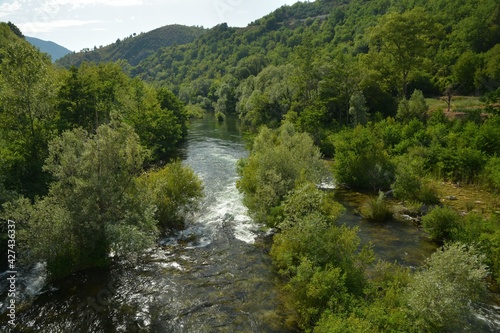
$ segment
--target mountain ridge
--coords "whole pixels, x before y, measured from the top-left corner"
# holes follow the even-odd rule
[[[49,54],[51,57],[53,62],[63,57],[68,54],[72,53],[72,51],[52,41],[48,41],[33,37],[25,36],[25,39],[32,45],[38,48],[42,52]]]
[[[198,27],[173,24],[157,28],[148,32],[138,34],[134,34],[122,39],[118,38],[116,42],[102,47],[91,49],[85,49],[80,52],[72,53],[58,60],[58,64],[65,67],[69,67],[73,65],[78,66],[84,61],[95,62],[114,62],[120,60],[124,60],[132,66],[136,65],[142,60],[148,57],[159,49],[174,45],[180,45],[188,43],[192,41],[204,33],[206,29]]]

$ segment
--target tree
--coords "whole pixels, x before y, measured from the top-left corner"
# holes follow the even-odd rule
[[[7,24],[13,33],[17,36],[22,39],[26,38],[25,37],[21,31],[16,25],[9,21]]]
[[[231,74],[228,74],[223,77],[220,85],[215,94],[217,98],[217,101],[215,105],[215,111],[218,111],[224,114],[228,114],[235,113],[238,99],[236,95],[236,89],[238,85],[237,79]]]
[[[427,119],[427,115],[428,107],[422,92],[416,89],[412,94],[410,99],[403,98],[400,102],[397,113],[396,118],[404,123],[408,123],[413,119],[417,119],[423,122]]]
[[[157,206],[156,217],[162,229],[177,228],[182,224],[187,213],[194,212],[198,206],[198,199],[202,197],[203,193],[203,188],[201,180],[197,177],[193,170],[185,166],[179,161],[175,161],[156,171],[151,171],[141,176],[138,180],[141,190],[148,191],[151,196],[151,202]]]
[[[128,93],[127,88],[129,80],[120,67],[116,64],[103,64],[97,65],[88,63],[84,63],[79,68],[71,67],[58,93],[58,107],[61,117],[60,129],[63,130],[81,127],[90,133],[94,133],[100,125],[108,123],[111,119],[111,113],[125,113],[124,106],[124,98],[128,98]]]
[[[46,175],[42,171],[42,166],[47,153],[46,147],[47,143],[54,135],[56,114],[54,106],[55,86],[55,74],[52,68],[50,59],[23,40],[19,40],[6,45],[0,52],[0,109],[0,134],[4,149],[2,156],[2,171],[7,175],[6,184],[7,188],[31,197],[46,193]]]
[[[383,142],[373,133],[372,129],[358,125],[355,129],[345,129],[332,137],[335,150],[333,172],[335,179],[338,183],[356,188],[373,190],[387,188],[392,182],[394,175],[394,168],[391,162],[387,151],[385,150]]]
[[[472,301],[478,300],[485,290],[485,284],[484,279],[488,274],[487,268],[484,264],[485,257],[477,251],[475,247],[456,243],[445,246],[432,255],[426,262],[425,268],[416,273],[414,280],[409,286],[407,294],[409,312],[414,320],[414,324],[420,332],[465,331],[472,328],[469,320],[472,315]]]
[[[278,127],[285,115],[290,109],[292,102],[293,89],[291,89],[289,83],[292,67],[289,65],[277,67],[270,66],[261,71],[256,77],[251,76],[238,86],[239,101],[236,109],[245,124],[252,128],[256,128],[261,125],[265,124],[270,127]]]
[[[157,91],[158,100],[161,108],[164,110],[170,110],[173,114],[180,129],[180,139],[181,139],[187,136],[188,126],[188,115],[183,102],[170,90],[164,87],[160,87]]]
[[[125,257],[138,253],[145,248],[152,246],[157,234],[157,222],[154,215],[156,207],[148,198],[148,194],[137,189],[134,179],[141,172],[146,152],[140,144],[138,137],[130,126],[114,121],[107,125],[101,125],[94,134],[89,134],[81,128],[65,132],[49,144],[49,156],[44,167],[53,177],[48,196],[36,201],[34,205],[22,199],[6,206],[6,216],[20,217],[22,229],[22,242],[26,247],[27,262],[34,262],[42,260],[47,261],[50,273],[57,277],[90,267],[108,265],[110,252]]]
[[[238,170],[242,177],[237,184],[239,190],[245,194],[244,202],[257,221],[266,223],[270,226],[274,226],[278,221],[276,220],[281,204],[286,196],[294,187],[298,180],[307,181],[318,183],[325,174],[325,168],[318,148],[314,146],[312,139],[306,133],[297,133],[292,124],[285,122],[280,128],[274,131],[264,127],[254,141],[252,151],[249,157],[239,161]]]
[[[366,125],[367,119],[367,114],[368,108],[366,105],[366,101],[362,92],[357,90],[351,96],[349,104],[350,105],[349,112],[352,117],[354,125]]]
[[[314,326],[324,313],[349,311],[354,303],[355,297],[361,294],[366,282],[363,267],[371,261],[372,253],[367,247],[359,252],[359,239],[356,229],[335,225],[344,208],[332,200],[311,182],[300,183],[288,195],[283,205],[283,222],[278,225],[280,232],[274,236],[274,241],[270,254],[281,275],[288,279],[284,287],[285,306],[287,310],[288,320],[306,331]]]
[[[422,218],[422,223],[424,228],[429,234],[432,239],[438,241],[447,241],[454,240],[454,236],[457,234],[460,227],[460,217],[456,211],[452,208],[448,207],[437,207]]]
[[[435,204],[439,203],[439,198],[437,194],[437,190],[428,183],[425,179],[425,159],[418,155],[409,153],[397,158],[395,176],[395,180],[391,187],[393,191],[395,198],[402,200],[423,202],[425,204]]]
[[[153,163],[163,164],[175,156],[177,148],[187,134],[188,116],[183,103],[169,90],[165,88],[155,89],[151,86],[140,80],[134,79],[130,84],[129,90],[132,97],[130,101],[127,102],[128,106],[123,117],[126,122],[132,125],[139,136],[143,145],[151,151],[151,158]]]
[[[425,13],[423,9],[419,8],[415,8],[401,14],[393,12],[385,15],[380,18],[378,25],[370,31],[371,49],[376,51],[387,63],[387,65],[393,68],[396,74],[396,81],[399,85],[398,92],[401,97],[407,96],[407,88],[412,72],[418,69],[422,69],[429,47],[434,43],[434,36],[439,33],[440,27],[434,23],[429,15]]]

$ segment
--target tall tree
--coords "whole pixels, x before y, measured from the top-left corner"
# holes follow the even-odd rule
[[[1,138],[5,143],[2,161],[4,172],[10,174],[9,179],[5,179],[11,188],[31,197],[44,192],[45,184],[42,169],[43,162],[46,156],[46,144],[54,134],[53,128],[55,123],[56,115],[54,106],[55,89],[55,75],[49,57],[34,48],[22,39],[1,48],[0,79],[0,118]]]
[[[11,218],[16,218],[20,225],[20,238],[25,250],[27,262],[47,261],[49,272],[57,276],[63,276],[74,271],[91,267],[107,265],[111,251],[120,256],[126,256],[138,252],[148,246],[152,246],[157,234],[154,205],[145,191],[140,191],[134,180],[141,171],[146,152],[139,142],[139,138],[130,126],[113,121],[110,125],[101,125],[93,135],[80,128],[65,132],[50,143],[48,157],[44,168],[51,174],[54,180],[51,184],[49,194],[42,199],[37,199],[34,205],[24,199],[20,199],[5,206],[5,215]]]
[[[370,35],[371,43],[371,49],[376,52],[382,57],[383,63],[394,71],[398,85],[398,91],[400,96],[407,96],[407,89],[411,74],[418,69],[422,69],[425,62],[429,47],[436,41],[435,36],[439,33],[440,28],[425,11],[419,7],[401,14],[393,12],[385,15],[380,19],[378,25],[371,29]]]
[[[368,109],[366,105],[366,101],[364,96],[361,91],[357,90],[351,95],[350,102],[349,114],[352,116],[354,125],[365,125],[367,121],[367,113]]]

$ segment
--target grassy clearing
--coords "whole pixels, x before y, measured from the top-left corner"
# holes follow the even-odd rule
[[[451,110],[456,111],[471,108],[483,108],[487,105],[479,97],[463,96],[453,96],[451,104]],[[446,97],[439,98],[427,98],[426,101],[430,111],[441,110],[446,111],[447,109]]]
[[[474,185],[462,185],[458,186],[455,184],[447,182],[435,183],[441,198],[442,204],[453,207],[460,212],[468,212],[473,211],[487,216],[492,213],[499,212],[500,210],[500,195],[492,193],[481,187]],[[450,197],[455,200],[449,200]]]

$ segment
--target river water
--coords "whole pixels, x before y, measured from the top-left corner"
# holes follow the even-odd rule
[[[44,266],[38,265],[18,278],[20,295],[25,301],[25,309],[18,309],[16,332],[154,332],[184,332],[188,333],[221,332],[286,332],[275,312],[279,305],[272,265],[265,246],[254,244],[260,234],[259,227],[249,217],[235,186],[237,179],[236,162],[247,155],[238,121],[229,116],[224,123],[217,123],[213,116],[207,115],[204,119],[193,121],[186,145],[182,152],[184,163],[192,167],[204,182],[205,195],[199,212],[189,218],[185,230],[161,240],[159,247],[151,250],[135,265],[116,263],[110,269],[81,272],[56,283],[45,285]],[[410,266],[418,266],[435,248],[417,228],[393,221],[382,225],[369,224],[349,209],[342,219],[342,223],[359,227],[362,242],[372,241],[376,252],[383,258]],[[485,318],[495,318],[498,309],[487,306]],[[0,323],[0,332],[7,332],[8,326],[3,313]],[[5,289],[6,278],[0,274],[0,292]],[[484,332],[497,332],[496,327],[485,324]]]
[[[211,116],[192,123],[186,147],[183,153],[185,163],[193,168],[204,182],[205,192],[200,211],[189,219],[186,230],[161,241],[161,246],[153,250],[140,262],[132,266],[117,263],[112,269],[90,271],[77,274],[51,285],[43,286],[43,276],[40,284],[40,271],[34,271],[18,278],[25,297],[36,295],[31,304],[23,311],[18,310],[17,331],[28,332],[228,332],[285,332],[274,318],[274,310],[278,307],[271,262],[264,247],[254,245],[259,229],[248,216],[235,185],[237,180],[236,162],[247,155],[236,118],[227,117],[226,122],[219,124]],[[2,332],[6,329],[5,321],[0,328]]]

